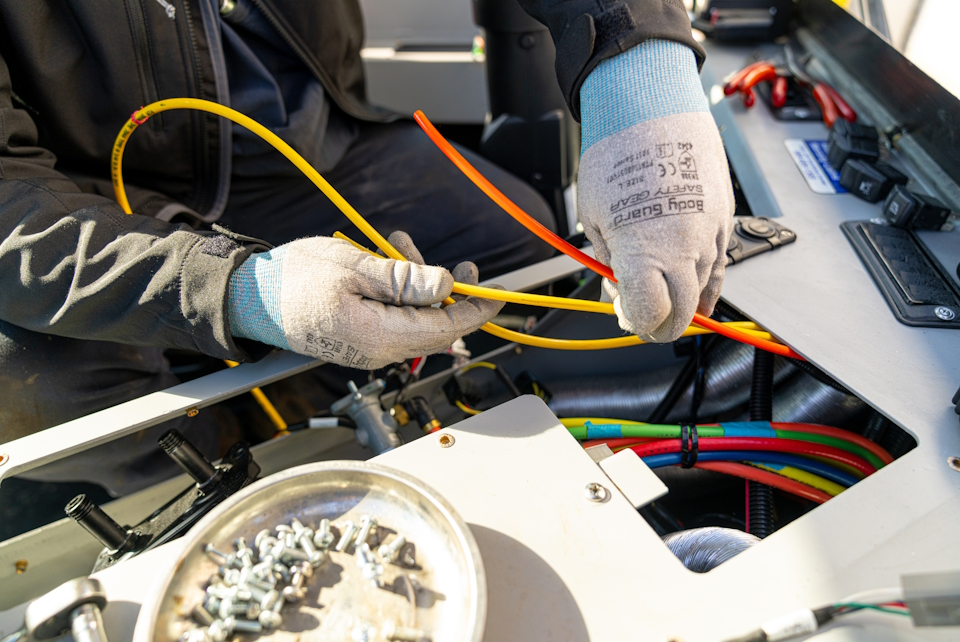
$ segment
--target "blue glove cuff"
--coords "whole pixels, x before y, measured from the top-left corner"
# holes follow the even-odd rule
[[[693,51],[686,46],[672,41],[652,39],[647,40],[623,53],[600,63],[590,74],[581,86],[582,155],[593,144],[636,124],[676,114],[696,112],[709,112],[709,107],[699,79],[696,61]]]
[[[288,350],[290,349],[282,325],[280,300],[283,257],[286,251],[285,247],[279,247],[268,252],[253,254],[233,272],[229,281],[228,292],[228,316],[231,334],[235,337],[251,339]]]

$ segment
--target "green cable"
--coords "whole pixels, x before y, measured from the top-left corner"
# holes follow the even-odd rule
[[[818,443],[835,447],[859,456],[865,459],[878,469],[882,468],[884,464],[876,455],[860,445],[835,437],[795,431],[777,429],[775,432],[779,438],[790,439]]]
[[[837,609],[844,608],[848,608],[854,610],[868,609],[885,613],[909,617],[910,613],[908,609],[903,609],[891,608],[873,604],[857,603],[839,603],[832,606]]]

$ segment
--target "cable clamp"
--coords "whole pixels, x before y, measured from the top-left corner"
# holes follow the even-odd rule
[[[137,112],[143,110],[143,105],[141,108],[131,113],[130,120],[138,126],[144,124],[148,120],[149,116],[144,115],[143,119],[138,120],[136,117]]]
[[[682,468],[692,468],[697,462],[699,445],[697,429],[696,425],[685,424],[681,424],[681,459],[680,464]]]

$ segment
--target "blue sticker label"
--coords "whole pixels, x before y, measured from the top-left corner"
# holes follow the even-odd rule
[[[622,437],[621,424],[606,424],[596,425],[589,421],[584,423],[587,430],[587,439],[609,439]]]
[[[840,173],[828,163],[828,141],[820,140],[786,139],[784,143],[811,190],[820,194],[840,194],[848,192],[840,183]]]

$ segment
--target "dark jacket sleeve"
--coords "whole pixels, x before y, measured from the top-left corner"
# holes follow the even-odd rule
[[[83,339],[107,340],[138,345],[193,349],[219,358],[244,359],[246,355],[236,347],[229,333],[225,299],[230,273],[252,252],[225,235],[198,233],[187,225],[178,226],[140,215],[126,215],[111,198],[82,192],[76,185],[54,169],[55,155],[37,146],[38,130],[28,111],[13,106],[9,69],[0,57],[0,319],[37,332]]]
[[[519,0],[525,11],[549,28],[556,47],[556,73],[562,91],[575,118],[580,121],[580,87],[591,71],[601,62],[652,38],[675,41],[688,46],[694,51],[699,68],[704,63],[705,51],[693,38],[690,21],[681,0]]]

